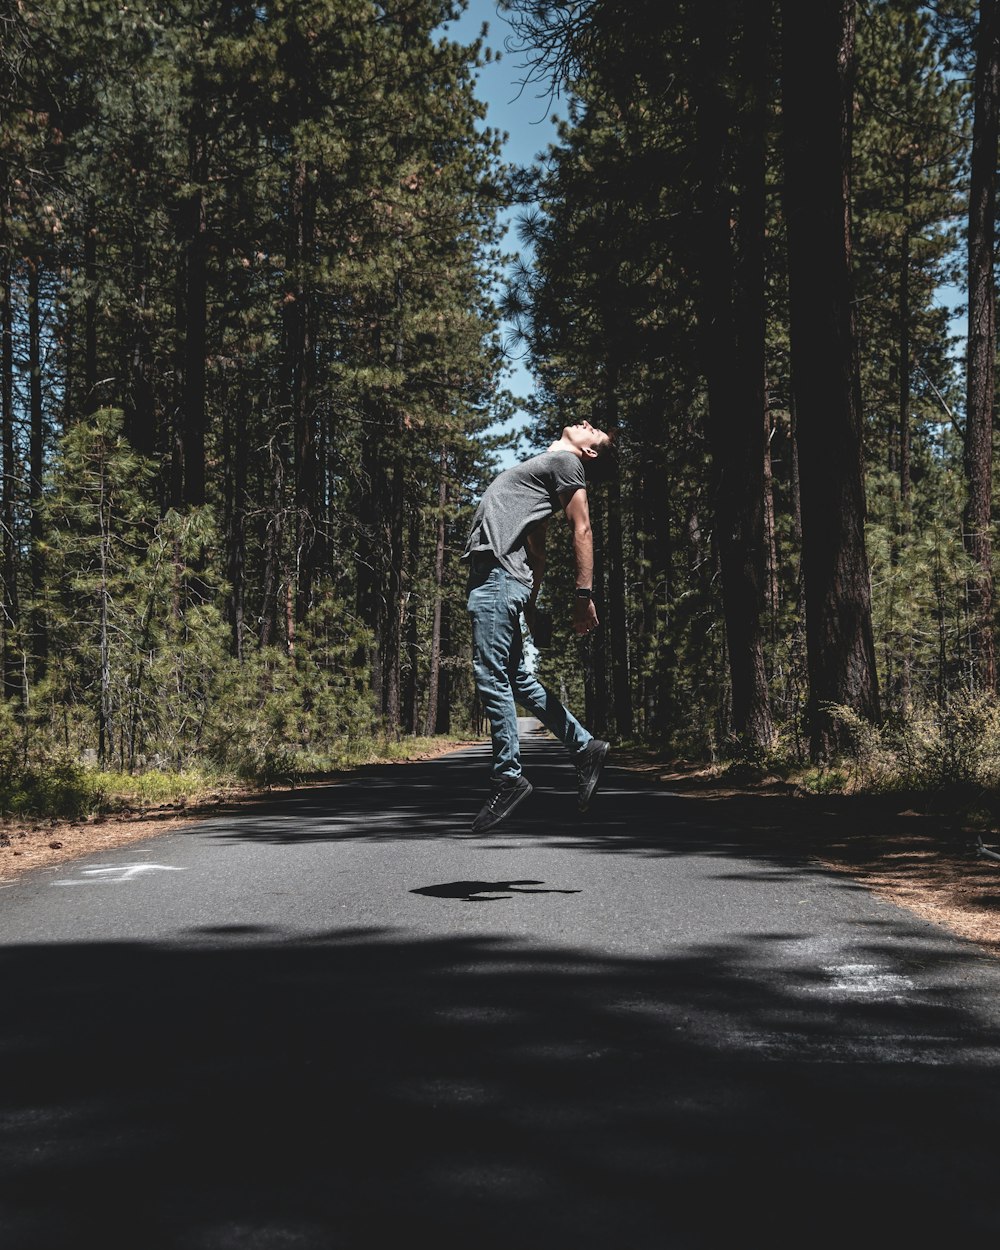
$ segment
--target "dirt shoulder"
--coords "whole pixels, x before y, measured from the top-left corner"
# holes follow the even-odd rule
[[[183,801],[114,816],[96,815],[78,819],[0,819],[0,886],[9,884],[27,871],[49,867],[101,851],[131,844],[209,818],[248,808],[268,797],[336,784],[357,775],[366,764],[355,768],[329,773],[303,782],[265,787],[241,786],[222,786],[195,802]],[[409,755],[402,759],[372,761],[380,765],[399,764],[431,759],[461,748],[480,743],[454,739]]]
[[[744,834],[749,844],[782,852],[803,854],[820,867],[850,876],[877,895],[974,942],[990,954],[1000,957],[1000,862],[976,854],[976,831],[953,812],[928,810],[926,795],[816,795],[774,777],[734,782],[715,772],[691,765],[671,766],[634,754],[615,760],[620,765],[644,774],[675,793],[711,802],[718,820],[718,805],[723,804],[727,823]],[[997,850],[1000,832],[983,832],[984,843]]]

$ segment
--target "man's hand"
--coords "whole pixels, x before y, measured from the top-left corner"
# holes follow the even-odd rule
[[[587,635],[597,628],[599,623],[595,605],[592,599],[586,600],[581,598],[575,601],[572,622],[574,631],[580,635]]]

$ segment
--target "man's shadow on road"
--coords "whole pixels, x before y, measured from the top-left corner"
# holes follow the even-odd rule
[[[511,898],[515,894],[530,894],[557,893],[568,894],[582,892],[574,889],[523,889],[519,887],[544,885],[543,881],[529,880],[517,880],[506,882],[460,881],[416,888],[410,891],[411,893],[440,898],[452,898],[472,902],[500,901]]]

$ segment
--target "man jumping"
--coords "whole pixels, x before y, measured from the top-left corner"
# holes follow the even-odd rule
[[[533,790],[521,771],[516,702],[523,706],[570,749],[578,775],[578,809],[585,811],[596,789],[609,748],[608,742],[594,738],[525,667],[520,619],[523,610],[529,629],[533,629],[536,602],[545,566],[545,537],[550,516],[563,509],[571,526],[577,579],[571,622],[577,635],[588,635],[599,626],[593,595],[593,548],[586,485],[609,477],[617,468],[613,437],[584,421],[564,428],[561,436],[548,450],[502,472],[488,487],[477,509],[463,558],[471,562],[468,605],[472,625],[474,673],[478,692],[491,726],[493,761],[490,796],[473,823],[472,832],[487,832],[506,818]]]

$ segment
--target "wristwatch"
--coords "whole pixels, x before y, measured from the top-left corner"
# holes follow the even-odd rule
[[[578,587],[575,591],[575,597],[580,600],[593,601],[594,597],[592,588],[582,588]]]

